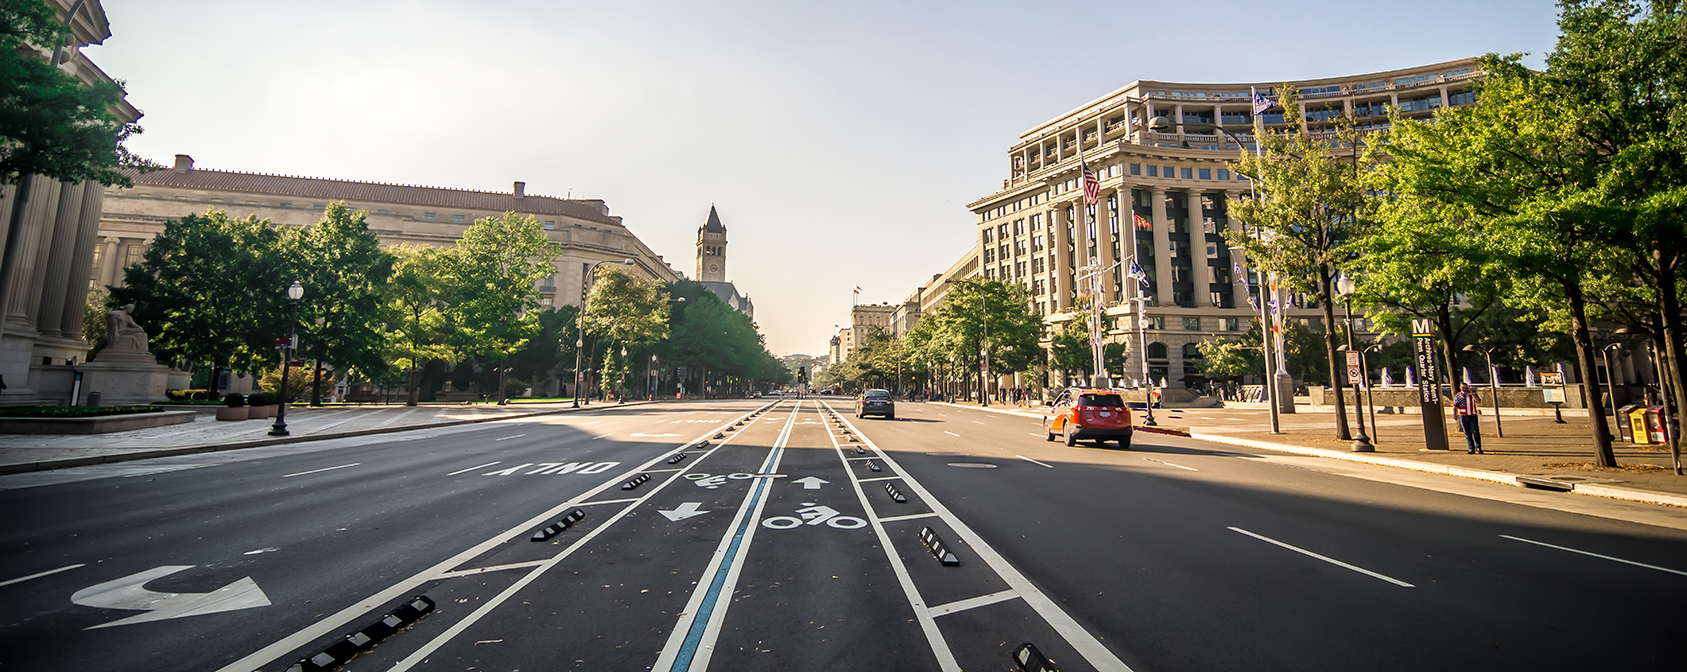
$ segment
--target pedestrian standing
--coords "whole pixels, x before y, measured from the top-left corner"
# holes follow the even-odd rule
[[[1478,417],[1481,400],[1469,383],[1461,384],[1461,392],[1455,396],[1454,404],[1460,427],[1467,441],[1468,454],[1484,454],[1481,445],[1481,437],[1478,421]]]

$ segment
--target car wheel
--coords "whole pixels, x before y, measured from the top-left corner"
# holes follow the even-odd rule
[[[1064,430],[1064,444],[1069,447],[1076,446],[1076,435],[1069,422]]]
[[[894,421],[896,419],[894,414],[890,414],[884,417],[888,420]]]
[[[1118,439],[1119,448],[1123,450],[1128,450],[1130,447],[1131,440],[1129,436]]]
[[[1045,427],[1045,441],[1052,442],[1055,440],[1055,434],[1052,430],[1052,422],[1049,425]]]

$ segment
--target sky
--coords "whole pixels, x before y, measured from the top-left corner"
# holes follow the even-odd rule
[[[127,81],[130,102],[145,113],[131,150],[166,165],[180,152],[203,168],[497,191],[523,180],[529,194],[602,199],[630,230],[687,277],[695,277],[695,234],[714,204],[729,232],[727,277],[755,301],[757,322],[773,354],[824,354],[835,325],[847,325],[855,287],[862,303],[899,302],[969,249],[976,221],[964,204],[995,192],[1007,174],[1006,151],[1021,132],[1138,79],[1192,82],[1269,82],[1362,74],[1493,53],[1528,53],[1524,62],[1538,68],[1557,37],[1555,7],[1547,1],[1213,2],[1195,6],[1145,2],[789,2],[483,2],[430,0],[102,0],[114,37],[85,52],[111,76]]]

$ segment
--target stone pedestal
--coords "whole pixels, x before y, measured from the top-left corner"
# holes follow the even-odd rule
[[[169,367],[157,364],[152,355],[144,353],[113,353],[101,352],[95,361],[79,365],[78,369],[83,372],[82,400],[86,400],[91,393],[100,392],[102,406],[143,405],[164,399],[171,372]]]
[[[1273,376],[1274,387],[1271,402],[1277,405],[1279,414],[1295,414],[1294,396],[1293,395],[1295,387],[1292,375],[1285,373],[1278,373]]]

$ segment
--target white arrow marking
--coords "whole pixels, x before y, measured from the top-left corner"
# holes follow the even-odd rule
[[[146,613],[86,628],[90,630],[115,626],[266,606],[272,603],[249,576],[209,593],[163,593],[146,590],[143,585],[152,580],[189,569],[194,566],[162,566],[80,590],[72,594],[72,601],[78,605],[111,609],[142,610]]]
[[[701,502],[684,502],[673,510],[659,510],[659,512],[671,521],[679,521],[688,518],[704,514],[710,512],[707,510],[699,510]]]
[[[804,489],[819,489],[820,485],[829,483],[829,481],[823,480],[812,476],[811,476],[800,479],[796,479],[791,482],[803,484]]]

